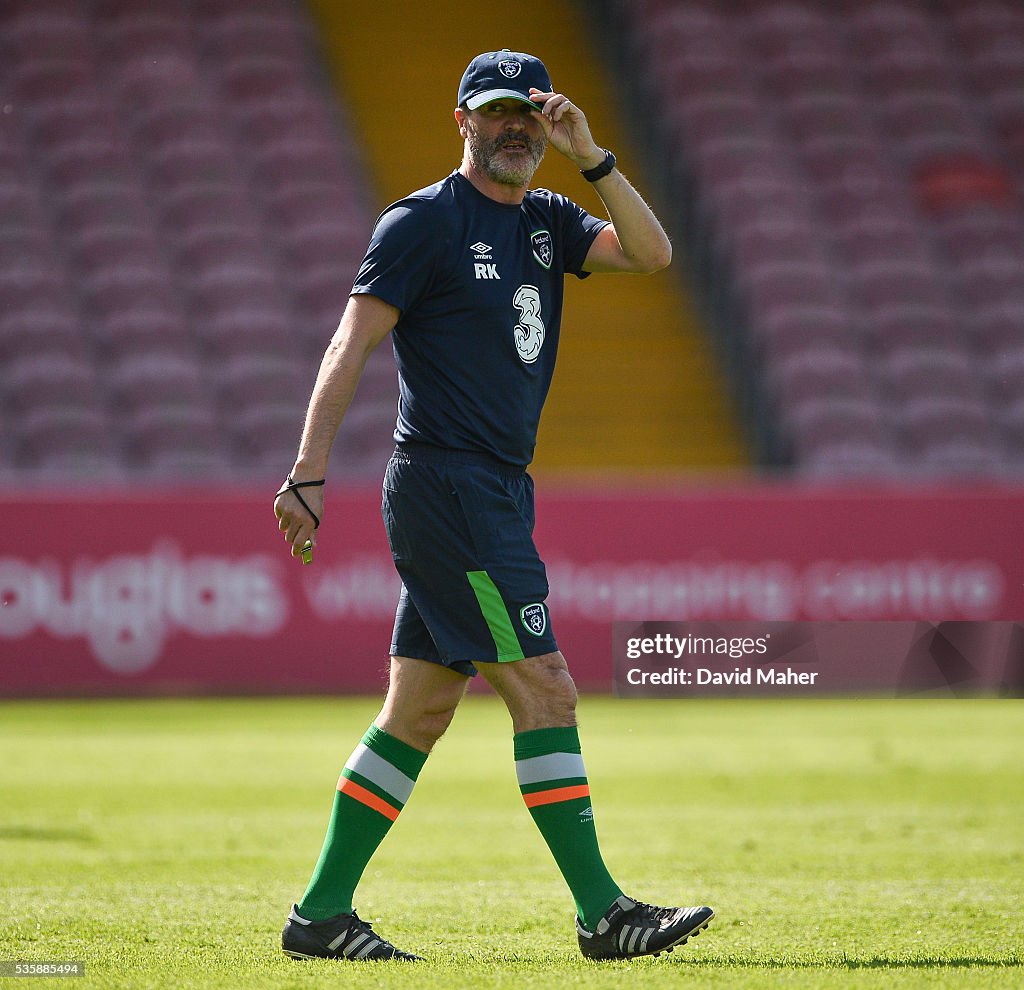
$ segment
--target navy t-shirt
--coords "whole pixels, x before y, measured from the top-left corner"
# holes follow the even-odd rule
[[[387,207],[378,220],[351,293],[374,295],[402,312],[392,336],[399,371],[400,395],[395,440],[426,442],[440,447],[486,452],[507,463],[525,466],[532,460],[540,416],[554,370],[563,301],[563,274],[587,275],[581,269],[593,240],[608,221],[597,219],[565,197],[543,189],[529,191],[520,205],[501,204],[483,195],[460,173],[454,172],[445,179]]]

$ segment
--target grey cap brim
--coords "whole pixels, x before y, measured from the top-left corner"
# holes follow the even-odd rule
[[[469,110],[474,110],[491,101],[501,99],[511,99],[525,103],[535,108],[540,109],[539,105],[527,96],[523,96],[521,92],[505,89],[488,90],[466,99],[466,105]]]

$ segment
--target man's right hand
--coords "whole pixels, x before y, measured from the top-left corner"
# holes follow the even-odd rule
[[[308,541],[316,543],[316,523],[309,511],[304,508],[294,492],[285,491],[278,495],[274,503],[274,509],[280,530],[286,543],[290,545],[292,557],[300,557],[302,546]],[[302,497],[316,516],[322,519],[324,499],[323,486],[301,487]],[[293,481],[300,482],[308,479],[293,477]]]

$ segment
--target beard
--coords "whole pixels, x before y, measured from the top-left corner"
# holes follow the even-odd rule
[[[492,140],[484,139],[470,122],[467,127],[470,161],[493,181],[502,185],[523,186],[528,185],[543,159],[547,144],[546,138],[531,139],[524,133],[514,136],[508,134],[500,135]],[[512,143],[521,144],[524,150],[514,152],[504,151],[505,147]]]

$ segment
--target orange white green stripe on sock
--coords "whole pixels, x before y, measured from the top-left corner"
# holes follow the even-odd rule
[[[524,801],[529,808],[589,797],[590,791],[582,756],[578,753],[549,753],[548,754],[516,760],[517,778]]]
[[[337,787],[338,791],[383,815],[391,821],[395,821],[411,795],[416,780],[361,742],[347,762],[339,778]]]

